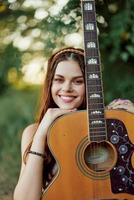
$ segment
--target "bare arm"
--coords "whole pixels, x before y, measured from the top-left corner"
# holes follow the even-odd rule
[[[43,158],[35,155],[29,154],[28,157],[26,165],[24,163],[22,159],[22,163],[21,170],[19,180],[14,192],[14,200],[22,200],[26,199],[28,200],[32,199],[35,200],[39,200],[41,196],[42,180],[43,160]],[[31,125],[24,130],[22,138],[22,146],[21,144],[22,158],[26,148],[30,142],[35,130],[35,125]],[[45,139],[42,135],[42,138],[40,135],[36,134],[34,137],[33,142],[31,148],[33,150],[42,153],[44,152]]]
[[[43,166],[44,162],[43,158],[39,156],[31,154],[29,154],[27,160],[26,165],[24,164],[23,159],[22,159],[22,163],[20,175],[19,179],[14,192],[14,200],[25,200],[23,199],[30,200],[40,200],[41,196],[42,186]],[[48,129],[51,123],[59,116],[64,114],[65,113],[70,112],[70,110],[63,110],[56,108],[58,109],[49,109],[42,120],[38,127],[38,129],[36,124],[31,125],[26,128],[23,133],[21,146],[22,158],[26,148],[30,142],[34,134],[33,142],[32,143],[31,150],[34,151],[44,154],[45,148],[46,137]]]

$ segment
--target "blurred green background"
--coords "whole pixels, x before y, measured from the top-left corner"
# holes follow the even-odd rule
[[[39,95],[42,82],[45,76],[46,66],[48,58],[54,51],[62,47],[68,46],[83,47],[82,17],[80,0],[4,0],[0,2],[0,200],[12,199],[12,194],[19,175],[20,165],[20,142],[23,128],[34,121],[38,105]],[[134,101],[134,24],[134,0],[98,0],[96,3],[97,23],[99,36],[99,40],[102,64],[103,77],[105,97],[105,103],[107,104],[115,98],[127,98]]]

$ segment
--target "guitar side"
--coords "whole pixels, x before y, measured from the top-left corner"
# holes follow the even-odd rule
[[[84,161],[84,145],[91,144],[87,137],[88,129],[87,115],[87,111],[77,111],[63,116],[57,119],[53,124],[48,134],[48,143],[50,150],[54,157],[57,163],[58,167],[58,172],[54,178],[51,183],[47,188],[42,198],[44,200],[64,199],[65,200],[98,200],[110,200],[114,199],[123,200],[130,200],[134,199],[134,195],[132,194],[121,192],[117,193],[113,193],[111,187],[111,180],[110,171],[103,172],[101,177],[99,173],[95,174],[91,172],[93,171],[87,167]],[[125,126],[130,140],[133,145],[134,142],[134,132],[133,134],[134,126],[134,115],[130,113],[124,111],[114,110],[109,110],[105,111],[106,120],[112,119],[116,119],[121,121]],[[134,159],[133,154],[130,161],[133,167],[134,165]],[[116,155],[113,159],[115,164],[117,163],[117,158]],[[118,151],[118,149],[115,150]]]

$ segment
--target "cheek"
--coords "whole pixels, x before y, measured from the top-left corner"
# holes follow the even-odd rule
[[[52,97],[55,97],[56,94],[59,89],[58,85],[54,84],[51,86],[51,93]]]
[[[79,92],[80,96],[84,98],[85,94],[85,86],[82,86],[79,90]]]

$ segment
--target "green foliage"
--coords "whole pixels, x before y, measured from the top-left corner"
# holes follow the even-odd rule
[[[133,26],[134,16],[134,10],[133,12],[134,6],[134,2],[130,1],[121,1],[122,5],[120,5],[118,1],[114,1],[113,3],[117,10],[113,13],[111,13],[109,12],[108,22],[107,20],[107,16],[106,14],[105,18],[108,24],[107,28],[103,32],[100,36],[100,45],[102,49],[103,50],[104,50],[106,57],[107,55],[107,49],[108,51],[108,56],[109,62],[114,63],[119,61],[120,60],[124,61],[126,63],[131,60],[134,55],[134,30]]]
[[[13,44],[10,44],[5,48],[4,52],[1,53],[0,62],[0,93],[4,92],[5,88],[7,87],[9,83],[8,82],[8,73],[11,68],[15,68],[18,72],[19,75],[20,73],[21,59],[21,55],[20,51],[16,48],[11,45]]]
[[[24,128],[29,124],[34,122],[35,111],[37,111],[32,108],[37,108],[37,103],[38,89],[32,89],[26,89],[22,91],[15,90],[13,89],[7,90],[5,94],[1,97],[0,102],[0,111],[1,115],[0,120],[0,148],[1,146],[0,154],[0,158],[1,162],[0,167],[0,196],[9,193],[12,189],[12,192],[17,180],[19,174],[20,166],[20,146],[21,136]]]
[[[0,195],[12,191],[17,180],[20,164],[20,141],[23,128],[34,121],[34,113],[33,109],[36,105],[38,89],[18,91],[18,90],[11,89],[12,85],[8,78],[9,72],[15,69],[17,73],[17,77],[22,78],[21,70],[23,66],[29,62],[36,56],[41,55],[47,58],[51,55],[54,50],[66,46],[64,39],[66,35],[77,32],[82,33],[82,15],[81,11],[80,0],[69,0],[67,4],[61,9],[57,15],[52,15],[49,10],[57,1],[51,0],[43,2],[44,10],[48,12],[48,16],[41,20],[37,20],[34,15],[38,8],[38,7],[31,6],[26,8],[22,7],[24,0],[9,3],[8,0],[0,1],[0,91],[1,95],[0,102],[0,111],[1,115],[0,120],[0,145],[1,149],[0,154],[1,163],[0,168]],[[96,8],[99,32],[99,37],[100,49],[102,57],[103,72],[105,99],[106,104],[115,98],[128,98],[134,101],[134,82],[133,84],[134,70],[133,60],[134,54],[134,28],[133,24],[134,20],[134,0],[111,0],[113,1],[98,0],[96,3]],[[32,50],[31,46],[26,49],[19,49],[14,41],[18,35],[23,38],[28,37],[32,38],[32,44],[39,42],[44,45],[43,49]],[[33,30],[37,30],[41,33],[37,36],[31,36]],[[99,22],[98,17],[103,17],[104,22]],[[22,59],[25,57],[24,54],[28,54],[27,59]]]

